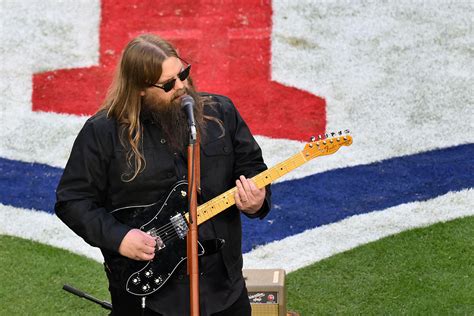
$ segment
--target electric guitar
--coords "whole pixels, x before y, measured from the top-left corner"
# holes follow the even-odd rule
[[[146,296],[155,292],[163,286],[182,262],[186,260],[186,237],[188,230],[189,213],[186,212],[188,199],[187,193],[188,185],[184,180],[176,183],[162,199],[152,204],[122,207],[111,212],[118,220],[132,227],[138,228],[155,238],[157,242],[154,259],[147,261],[137,261],[123,257],[121,264],[123,268],[123,282],[127,291],[133,295]],[[318,140],[312,137],[311,142],[307,143],[303,150],[271,168],[264,171],[252,178],[258,188],[262,188],[296,168],[316,157],[334,154],[341,146],[348,146],[352,144],[352,137],[348,135],[347,129],[344,136],[342,132],[327,134],[323,140],[320,135]],[[234,195],[236,186],[197,207],[197,224],[199,225],[235,204]],[[200,242],[198,248],[198,255],[204,255],[204,248]]]

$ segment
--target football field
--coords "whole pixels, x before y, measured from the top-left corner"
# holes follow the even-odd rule
[[[86,244],[54,215],[55,191],[75,138],[87,118],[96,111],[103,98],[124,44],[138,34],[152,32],[169,39],[194,66],[191,74],[198,90],[229,95],[255,136],[269,168],[302,150],[313,135],[349,130],[355,142],[329,156],[315,158],[272,184],[272,210],[264,220],[243,219],[244,268],[284,268],[287,272],[289,308],[305,315],[359,314],[474,315],[474,276],[472,254],[474,243],[474,93],[473,22],[474,4],[470,1],[403,1],[393,2],[282,0],[188,1],[72,0],[8,0],[0,2],[0,34],[2,41],[0,71],[0,266],[0,314],[9,315],[96,315],[107,312],[60,290],[67,282],[102,299],[109,300],[100,251]]]

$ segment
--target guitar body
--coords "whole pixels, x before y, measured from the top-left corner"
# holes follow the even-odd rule
[[[188,184],[184,181],[180,181],[173,186],[169,193],[159,201],[149,205],[129,206],[117,209],[111,212],[119,221],[132,227],[137,228],[147,233],[156,238],[157,243],[154,260],[148,261],[138,261],[130,259],[124,257],[118,264],[125,266],[125,271],[124,275],[128,276],[127,281],[123,280],[126,289],[129,293],[140,296],[150,295],[162,287],[171,276],[181,263],[185,261],[187,257],[187,246],[186,242],[187,226],[187,221],[185,217],[188,207],[188,198],[187,194]],[[199,243],[199,255],[204,254],[204,248]]]

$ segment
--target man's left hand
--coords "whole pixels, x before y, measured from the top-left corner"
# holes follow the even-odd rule
[[[237,208],[242,211],[248,214],[253,214],[260,210],[263,204],[265,197],[266,193],[265,188],[258,189],[253,180],[245,178],[242,174],[239,179],[235,181],[237,189],[234,196],[236,203]]]

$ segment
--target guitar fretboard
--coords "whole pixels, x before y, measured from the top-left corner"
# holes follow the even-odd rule
[[[262,188],[296,168],[307,162],[302,152],[300,152],[269,169],[266,170],[252,178],[258,188]],[[237,188],[235,187],[219,195],[202,205],[198,206],[197,210],[198,224],[199,225],[235,204],[234,194]],[[186,214],[186,218],[188,218],[189,214]]]
[[[310,160],[316,157],[333,154],[342,146],[348,146],[352,144],[352,136],[339,136],[332,138],[323,140],[307,144],[304,150],[292,156],[286,160],[264,171],[252,178],[258,188],[262,188],[269,184]],[[237,187],[233,187],[233,188],[217,196],[204,204],[197,207],[197,224],[199,225],[235,204],[234,195]],[[189,220],[189,213],[185,213],[186,220]],[[342,135],[340,131],[338,135]]]

